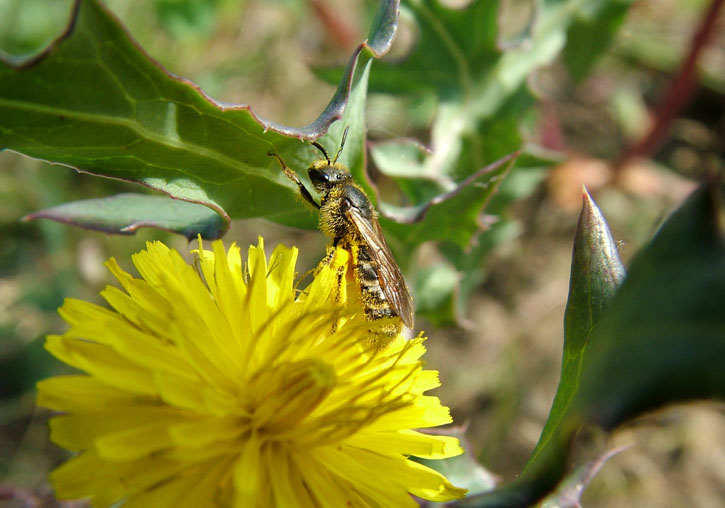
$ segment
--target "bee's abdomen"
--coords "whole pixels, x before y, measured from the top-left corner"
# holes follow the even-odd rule
[[[384,318],[397,317],[397,313],[393,310],[381,287],[379,279],[378,269],[372,261],[368,253],[366,244],[358,247],[357,257],[356,274],[362,295],[366,317],[370,322]]]

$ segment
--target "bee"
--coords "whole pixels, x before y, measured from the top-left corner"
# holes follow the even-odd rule
[[[321,196],[319,204],[293,171],[287,167],[277,154],[267,154],[277,158],[286,176],[296,184],[303,199],[319,210],[319,226],[322,232],[333,241],[323,262],[329,264],[337,246],[349,252],[354,279],[360,290],[366,320],[374,324],[370,329],[377,347],[383,347],[399,334],[403,326],[413,328],[413,303],[410,293],[399,268],[388,246],[370,200],[363,190],[353,179],[348,169],[337,161],[343,149],[347,135],[347,128],[343,134],[339,150],[332,160],[323,146],[316,142],[311,142],[325,158],[313,162],[307,169],[309,178],[314,188]],[[375,323],[384,319],[384,323]]]

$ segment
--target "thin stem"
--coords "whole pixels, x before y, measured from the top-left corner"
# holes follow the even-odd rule
[[[654,121],[650,130],[643,138],[626,148],[614,166],[616,171],[620,171],[632,158],[652,155],[661,146],[668,134],[673,121],[686,105],[691,97],[696,84],[698,60],[703,50],[715,32],[719,13],[724,4],[725,0],[712,0],[709,6],[702,16],[698,30],[693,35],[688,53],[681,66],[676,77],[671,83],[667,92],[656,108],[653,116]]]

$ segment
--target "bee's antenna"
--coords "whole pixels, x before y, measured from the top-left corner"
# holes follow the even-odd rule
[[[330,160],[329,156],[324,147],[316,141],[311,142],[311,144],[320,150],[324,156],[328,164],[329,165],[333,163]]]
[[[332,162],[334,165],[338,159],[344,147],[347,136],[349,130],[349,126],[344,130],[341,142],[340,147]],[[329,158],[328,161],[329,163]]]

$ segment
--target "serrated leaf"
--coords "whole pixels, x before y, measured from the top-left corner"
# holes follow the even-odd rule
[[[381,63],[384,69],[371,80],[371,90],[389,93],[416,93],[429,92],[439,97],[455,97],[454,93],[469,92],[466,88],[473,86],[488,71],[500,52],[496,46],[498,2],[475,0],[469,3],[464,9],[450,8],[435,0],[409,0],[403,3],[405,8],[413,17],[419,30],[414,48],[401,63]]]
[[[562,50],[566,41],[567,30],[574,22],[607,8],[609,1],[597,2],[594,9],[591,3],[574,0],[537,3],[534,20],[525,43],[502,50],[497,46],[499,1],[475,0],[462,9],[447,7],[437,0],[409,0],[403,4],[417,25],[416,42],[407,57],[397,62],[380,62],[370,81],[370,90],[374,92],[420,94],[437,98],[438,109],[431,133],[430,155],[406,167],[408,176],[436,180],[443,189],[450,181],[459,182],[503,155],[521,148],[518,130],[521,118],[533,101],[525,85],[526,78],[536,69],[552,62]],[[391,157],[381,160],[380,170],[391,175],[400,174]],[[623,0],[615,0],[618,6]]]
[[[423,175],[450,175],[461,152],[461,137],[473,135],[478,143],[485,143],[487,131],[481,122],[494,116],[499,120],[503,112],[525,94],[525,80],[536,69],[549,64],[559,55],[567,41],[567,30],[578,21],[589,19],[604,12],[614,17],[625,9],[631,1],[623,0],[537,2],[535,15],[527,39],[517,46],[502,50],[497,46],[499,1],[475,0],[462,9],[447,7],[437,0],[409,0],[403,5],[415,21],[418,29],[415,45],[406,58],[398,62],[381,62],[370,82],[372,92],[420,94],[437,97],[439,109],[432,133],[432,158],[424,166]],[[474,162],[473,168],[478,167],[496,158],[485,158]],[[511,152],[519,146],[507,146],[501,149]],[[474,158],[483,156],[473,150]]]
[[[225,233],[229,225],[220,215],[207,207],[193,203],[170,199],[166,197],[127,193],[104,198],[83,200],[66,203],[29,214],[24,220],[48,219],[102,232],[117,234],[133,234],[142,227],[150,227],[180,234],[191,240],[199,234],[206,239],[218,239]]]
[[[634,259],[626,278],[590,336],[588,346],[584,349],[578,388],[567,410],[549,439],[516,480],[491,493],[457,502],[454,506],[511,508],[529,506],[551,491],[567,472],[570,444],[579,430],[591,425],[610,430],[645,412],[683,401],[710,399],[725,400],[725,315],[722,311],[722,303],[725,299],[725,239],[722,228],[718,184],[710,182],[697,191],[668,219],[654,238]]]
[[[607,451],[596,458],[583,465],[578,467],[563,480],[556,490],[543,501],[540,506],[542,508],[581,508],[581,497],[584,491],[604,465],[608,461],[616,455],[626,450],[629,446],[624,446]]]
[[[353,170],[362,171],[362,119],[367,71],[370,59],[388,50],[396,22],[398,1],[384,2],[370,38],[374,47],[364,43],[355,51],[336,93],[320,117],[304,128],[291,128],[257,117],[248,106],[221,105],[203,94],[197,87],[166,72],[141,51],[115,18],[95,0],[77,0],[69,29],[40,56],[21,65],[0,63],[0,149],[11,149],[36,158],[62,163],[93,174],[137,182],[179,199],[206,205],[228,218],[263,217],[280,223],[311,228],[317,224],[312,216],[301,210],[293,187],[267,152],[278,153],[292,168],[304,168],[320,155],[316,150],[291,138],[312,139],[322,136],[334,122],[344,116],[350,131],[350,146],[344,155]],[[337,144],[343,127],[339,123],[330,135]],[[348,99],[357,96],[355,105]]]
[[[511,168],[511,161],[519,154],[515,153],[479,170],[448,193],[436,197],[422,206],[394,209],[398,217],[398,223],[381,216],[381,223],[385,224],[388,230],[406,245],[418,245],[427,241],[450,241],[466,248],[473,234],[485,227],[480,221],[481,211],[487,200],[492,196],[504,175]],[[393,208],[388,206],[382,209],[389,213]]]

